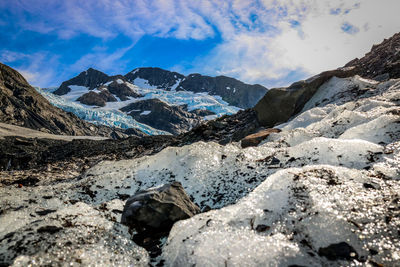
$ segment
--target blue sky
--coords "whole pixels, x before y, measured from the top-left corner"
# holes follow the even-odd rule
[[[96,68],[109,74],[124,74],[137,67],[150,66],[165,68],[187,74],[196,72],[208,75],[227,75],[249,83],[259,83],[269,87],[282,86],[325,70],[341,66],[355,57],[362,57],[372,46],[400,30],[400,21],[397,14],[400,9],[400,0],[225,0],[200,0],[196,1],[178,0],[61,0],[0,0],[0,61],[20,71],[31,84],[43,87],[56,86],[90,67]]]

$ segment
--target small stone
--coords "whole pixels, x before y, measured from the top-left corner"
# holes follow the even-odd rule
[[[333,244],[329,245],[329,246],[324,248],[320,248],[318,251],[319,256],[323,256],[332,261],[339,260],[349,260],[356,259],[358,258],[358,254],[353,247],[348,244],[345,242],[339,242],[341,243]]]
[[[270,229],[270,226],[265,225],[263,224],[259,224],[261,225],[257,225],[255,230],[258,232],[264,232]]]

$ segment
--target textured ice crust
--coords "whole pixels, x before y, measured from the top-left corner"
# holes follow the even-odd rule
[[[394,266],[400,262],[400,245],[398,231],[400,224],[399,202],[400,182],[400,112],[399,108],[400,90],[400,80],[394,80],[380,84],[357,77],[345,79],[333,78],[319,89],[331,92],[317,93],[310,101],[303,112],[284,125],[280,125],[282,132],[273,134],[257,148],[244,149],[261,152],[265,157],[266,166],[257,170],[268,177],[238,203],[205,213],[175,224],[170,234],[162,255],[167,266],[288,266],[292,265],[311,266],[387,265]],[[358,254],[353,261],[338,260],[333,262],[318,254],[319,249],[339,242],[345,242],[354,248]],[[325,94],[329,100],[322,101]]]
[[[125,198],[140,190],[178,180],[201,208],[208,206],[215,209],[175,224],[168,238],[161,257],[166,266],[286,266],[294,265],[311,266],[327,266],[372,265],[395,266],[400,260],[400,245],[398,231],[400,227],[400,170],[400,142],[399,119],[400,79],[378,84],[355,77],[347,79],[330,79],[328,88],[337,90],[341,95],[323,103],[316,97],[308,104],[310,108],[280,127],[282,132],[270,135],[268,139],[257,147],[242,149],[235,143],[224,146],[211,142],[200,142],[179,148],[169,147],[154,155],[131,160],[102,162],[92,168],[80,179],[55,183],[44,180],[35,187],[0,186],[0,260],[8,262],[18,254],[15,264],[26,266],[30,262],[56,261],[54,265],[73,262],[106,264],[111,259],[111,265],[146,265],[148,258],[146,252],[131,242],[126,228],[118,223]],[[344,241],[358,252],[357,260],[349,261],[342,260],[332,261],[318,254],[318,249]],[[356,91],[351,83],[359,84]],[[84,239],[74,238],[82,234]],[[17,247],[26,247],[21,252]],[[69,248],[67,239],[72,241]],[[33,239],[34,243],[26,243]]]

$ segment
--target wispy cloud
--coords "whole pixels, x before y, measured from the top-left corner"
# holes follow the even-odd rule
[[[88,47],[87,52],[68,67],[73,71],[80,71],[89,66],[95,66],[104,70],[122,70],[127,63],[126,54],[131,49],[135,49],[135,45],[144,35],[183,40],[207,40],[218,36],[221,41],[207,54],[200,55],[191,63],[189,68],[180,66],[180,62],[170,62],[174,68],[213,75],[229,75],[253,83],[262,83],[268,86],[277,86],[289,83],[295,77],[305,77],[327,69],[341,66],[355,57],[359,57],[368,51],[373,43],[377,43],[397,32],[400,26],[397,13],[400,8],[400,1],[394,0],[233,0],[222,1],[208,0],[197,1],[175,0],[89,0],[85,1],[75,0],[62,1],[44,0],[17,0],[8,3],[0,2],[0,8],[7,11],[10,19],[18,18],[14,21],[20,31],[27,30],[43,34],[52,34],[63,40],[73,39],[82,35],[98,38],[99,42],[96,46]],[[129,39],[130,43],[108,49],[107,44],[122,35]],[[30,57],[31,62],[28,67],[32,73],[51,70],[37,67],[36,60]],[[55,56],[39,50],[38,55]],[[8,53],[8,60],[18,55]],[[54,64],[63,63],[53,59]],[[106,47],[103,51],[97,47]]]

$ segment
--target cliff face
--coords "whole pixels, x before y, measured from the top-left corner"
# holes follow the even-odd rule
[[[53,106],[31,86],[27,82],[22,75],[15,70],[5,65],[0,63],[0,122],[21,126],[53,134],[70,135],[91,135],[110,136],[113,131],[111,128],[93,125],[82,120],[70,113],[67,113]]]

